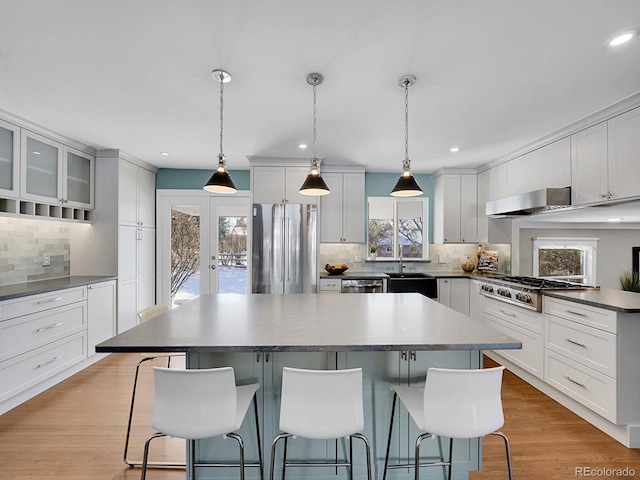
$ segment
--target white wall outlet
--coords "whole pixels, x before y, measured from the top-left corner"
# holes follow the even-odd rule
[[[438,256],[438,263],[442,264],[446,264],[448,259],[447,260],[447,256],[448,255],[440,254]]]
[[[356,255],[354,258],[354,263],[361,263],[362,259],[362,256],[360,255]]]
[[[43,266],[50,266],[51,263],[49,254],[43,254],[42,263]]]

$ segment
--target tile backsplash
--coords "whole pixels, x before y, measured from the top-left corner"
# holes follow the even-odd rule
[[[388,272],[397,270],[398,266],[397,261],[387,261],[378,259],[374,261],[367,261],[367,250],[365,244],[328,244],[322,243],[320,247],[320,265],[346,263],[352,272]],[[474,263],[478,263],[476,253],[479,244],[429,244],[429,262],[408,260],[403,262],[406,266],[404,270],[421,272],[426,271],[461,271],[460,265],[467,255]],[[511,273],[511,249],[509,244],[482,244],[483,249],[497,251],[499,256],[498,273]]]
[[[12,284],[45,279],[70,276],[70,236],[69,227],[63,222],[4,217],[0,217],[0,285]],[[50,266],[43,266],[43,254],[50,255]]]

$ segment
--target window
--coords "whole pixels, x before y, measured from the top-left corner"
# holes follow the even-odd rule
[[[596,264],[597,238],[567,238],[533,237],[533,272],[534,276],[546,277],[591,285],[596,285]]]
[[[381,198],[373,197],[368,199],[368,245],[377,247],[376,258],[383,259],[411,258],[422,259],[428,258],[427,225],[427,198],[409,199]]]

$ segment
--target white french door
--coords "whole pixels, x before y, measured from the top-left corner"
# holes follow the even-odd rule
[[[250,288],[250,266],[247,253],[250,249],[250,200],[248,192],[231,197],[212,195],[206,191],[158,190],[157,197],[158,219],[157,270],[158,274],[157,281],[158,302],[168,304],[174,307],[202,294],[215,293],[247,293]]]

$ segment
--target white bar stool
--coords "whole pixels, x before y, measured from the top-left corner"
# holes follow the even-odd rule
[[[233,438],[239,444],[239,464],[222,463],[218,464],[207,463],[207,466],[239,466],[241,480],[245,478],[245,466],[255,466],[260,468],[260,478],[263,478],[263,468],[256,392],[260,386],[258,383],[236,387],[233,367],[227,367],[208,369],[175,369],[154,367],[155,390],[152,417],[152,425],[157,431],[145,443],[141,480],[145,480],[150,443],[153,439],[166,436],[189,439],[192,453],[194,449],[194,440],[220,436]],[[245,464],[244,457],[244,442],[241,436],[234,432],[240,428],[253,399],[254,407],[259,463]],[[192,462],[189,478],[194,478],[196,464]]]
[[[140,354],[142,358],[137,364],[134,379],[125,444],[123,457],[124,463],[131,467],[142,466],[142,460],[132,460],[128,459],[128,454],[134,410],[140,367],[146,362],[159,358],[167,358],[167,367],[170,367],[171,358],[178,357],[185,357],[184,353],[146,352]],[[137,314],[140,323],[143,323],[169,311],[169,306],[165,304],[153,305],[141,311]],[[148,462],[148,467],[166,467],[170,468],[185,467],[185,463],[171,462]]]
[[[350,478],[353,478],[353,457],[352,438],[358,438],[365,443],[368,479],[372,480],[370,445],[365,435],[359,433],[364,427],[364,420],[362,382],[362,369],[332,370],[309,370],[284,367],[283,371],[279,427],[282,432],[275,437],[272,444],[269,479],[273,480],[276,448],[279,440],[284,439],[283,466],[282,476],[284,480],[286,466],[318,467],[331,466],[349,466]],[[308,462],[286,462],[288,437],[326,440],[349,437],[349,461],[312,463]]]
[[[452,467],[453,438],[463,439],[476,438],[491,434],[500,436],[504,441],[509,479],[513,480],[511,456],[508,438],[499,430],[504,424],[504,419],[501,398],[501,388],[504,366],[494,368],[466,370],[458,369],[428,368],[424,387],[409,387],[390,385],[394,393],[383,477],[386,480],[388,469],[413,467],[415,471],[415,479],[419,480],[420,466],[448,466],[448,478],[451,479]],[[420,431],[425,432],[416,438],[414,463],[389,465],[389,457],[395,408],[397,398],[399,398]],[[441,454],[440,462],[420,463],[420,445],[423,439],[437,436],[439,442],[441,436],[450,438],[449,460],[445,461]]]

